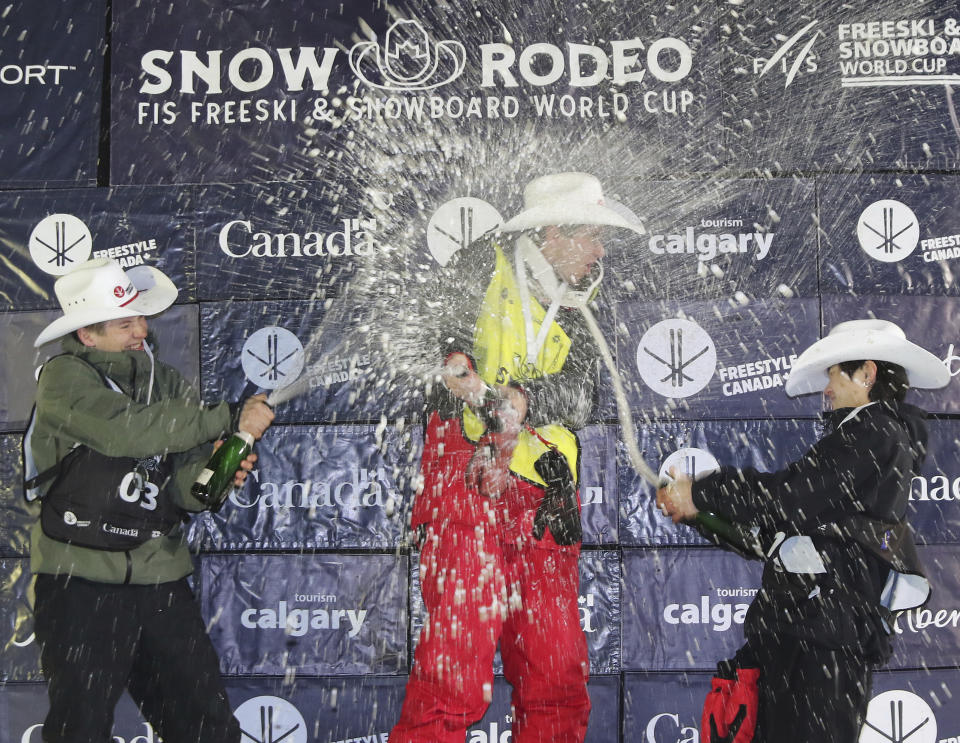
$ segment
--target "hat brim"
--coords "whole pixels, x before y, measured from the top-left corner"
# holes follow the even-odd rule
[[[815,342],[796,359],[784,387],[786,394],[793,396],[822,392],[829,381],[827,371],[831,366],[848,361],[863,360],[883,361],[900,365],[906,370],[911,387],[930,389],[946,386],[950,380],[950,374],[945,364],[932,353],[905,339],[891,338],[889,333],[869,331],[864,331],[851,338],[849,333],[828,336]]]
[[[35,348],[79,329],[100,322],[137,316],[150,316],[158,314],[171,306],[178,296],[178,290],[170,279],[158,269],[148,266],[138,266],[127,270],[127,274],[138,291],[137,297],[125,306],[112,308],[105,307],[74,310],[50,323],[38,336],[34,343]]]
[[[548,206],[530,207],[501,225],[499,229],[506,232],[516,232],[548,226],[579,225],[601,225],[624,228],[641,235],[647,233],[642,223],[630,221],[612,208],[598,204],[578,204],[574,206],[555,204]]]

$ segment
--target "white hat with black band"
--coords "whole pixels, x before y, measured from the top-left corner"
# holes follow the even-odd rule
[[[626,207],[614,208],[613,203],[605,200],[600,182],[595,176],[577,171],[544,175],[533,180],[524,189],[524,209],[517,215],[502,225],[499,229],[506,232],[516,232],[548,226],[579,225],[605,225],[625,228],[640,234],[645,234],[645,228],[639,220],[632,216]]]
[[[105,321],[129,317],[156,315],[171,306],[176,299],[178,291],[170,279],[158,269],[147,266],[138,266],[125,270],[111,258],[89,260],[56,280],[54,289],[64,314],[46,327],[33,344],[37,347],[84,327]]]
[[[911,388],[938,388],[950,383],[950,373],[944,362],[928,351],[906,339],[904,331],[893,322],[876,319],[862,319],[838,323],[827,335],[810,346],[794,361],[790,375],[785,385],[785,392],[791,396],[821,392],[828,383],[828,370],[831,366],[848,361],[870,360],[888,362],[902,366],[906,370]]]

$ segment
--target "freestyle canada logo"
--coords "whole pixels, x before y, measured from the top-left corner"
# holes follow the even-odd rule
[[[920,222],[914,211],[907,205],[900,201],[892,199],[881,199],[870,204],[861,213],[856,224],[856,232],[859,244],[863,251],[874,260],[887,263],[899,262],[912,255],[919,245],[923,261],[928,263],[948,259],[960,258],[960,233],[920,238]]]
[[[671,476],[671,469],[677,475],[682,475],[692,480],[698,479],[719,469],[719,463],[709,452],[695,447],[685,447],[677,450],[664,459],[659,469],[658,474],[661,481]]]
[[[897,689],[880,693],[869,702],[865,721],[859,739],[859,743],[938,743],[937,720],[929,704],[917,695],[909,691]]]
[[[715,346],[708,333],[692,320],[672,318],[657,323],[647,330],[641,338],[636,350],[636,364],[643,381],[656,393],[669,398],[686,398],[702,390],[711,380],[715,372],[717,359]]]
[[[357,41],[346,53],[346,65],[360,83],[377,91],[376,95],[329,95],[330,78],[340,63],[340,48],[307,46],[269,49],[253,46],[231,53],[224,49],[195,50],[152,49],[142,53],[137,91],[143,97],[135,103],[139,126],[168,125],[185,116],[190,123],[219,126],[270,121],[308,121],[314,124],[340,124],[346,118],[369,119],[516,118],[521,106],[531,106],[536,116],[549,118],[624,119],[632,103],[630,86],[641,85],[648,89],[638,99],[645,113],[678,116],[694,109],[694,91],[673,86],[684,81],[693,69],[694,49],[680,37],[610,39],[596,43],[567,42],[561,45],[536,40],[519,48],[507,42],[480,43],[470,56],[463,42],[450,39],[436,40],[418,19],[397,19],[385,32],[382,40]],[[556,83],[576,93],[537,93]],[[302,92],[318,94],[310,100],[289,94]],[[467,57],[478,58],[479,69],[467,65]],[[458,81],[457,93],[441,90]],[[618,92],[595,92],[611,86]],[[530,97],[512,94],[522,88]]]
[[[56,213],[44,217],[31,231],[28,241],[28,245],[31,257],[35,264],[46,273],[57,276],[64,275],[89,258],[92,247],[91,233],[83,221],[72,214]]]
[[[447,201],[432,214],[427,226],[427,247],[432,256],[441,266],[445,266],[456,252],[469,245],[482,235],[494,229],[504,222],[502,217],[495,207],[480,199],[472,197],[461,197]]]
[[[246,378],[260,388],[273,389],[284,387],[296,381],[303,369],[305,360],[304,347],[296,335],[282,327],[274,326],[267,326],[256,331],[245,341],[241,353],[241,364]]]
[[[79,218],[66,212],[49,215],[36,224],[28,238],[28,245],[33,262],[48,274],[62,275],[89,259],[111,258],[124,269],[156,260],[158,247],[155,237],[92,251],[93,241],[89,227]]]
[[[292,704],[283,698],[264,695],[245,700],[234,712],[234,716],[238,721],[244,740],[257,743],[308,743],[309,737],[307,725],[300,711]]]

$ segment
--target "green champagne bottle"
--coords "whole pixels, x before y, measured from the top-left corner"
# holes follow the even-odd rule
[[[219,511],[229,494],[235,474],[240,467],[241,463],[252,450],[255,441],[254,436],[244,431],[237,431],[230,436],[212,455],[191,487],[191,494],[200,501],[213,513]]]
[[[753,557],[764,557],[764,552],[757,536],[753,531],[742,525],[730,523],[711,512],[702,510],[697,513],[695,519],[698,525],[711,534],[715,535],[719,541],[726,543],[745,555]]]

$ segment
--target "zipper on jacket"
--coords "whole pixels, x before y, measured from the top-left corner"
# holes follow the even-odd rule
[[[125,551],[124,553],[126,560],[126,571],[123,583],[125,584],[129,584],[132,576],[132,571],[133,567],[132,558],[130,551]]]

